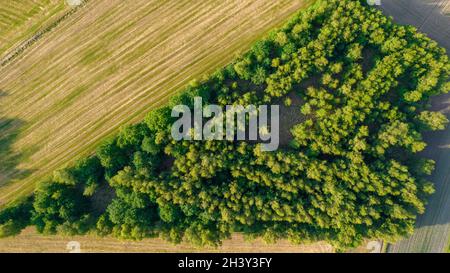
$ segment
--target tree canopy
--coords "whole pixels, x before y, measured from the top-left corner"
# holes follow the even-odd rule
[[[234,232],[241,232],[253,238],[259,236],[270,242],[285,237],[296,243],[324,239],[339,248],[356,246],[366,238],[382,238],[390,240],[412,233],[417,215],[423,213],[428,196],[433,192],[433,185],[426,179],[433,169],[434,162],[419,157],[417,153],[427,147],[421,134],[426,131],[443,129],[448,122],[445,116],[429,109],[430,97],[449,91],[450,64],[445,50],[413,27],[396,25],[379,11],[355,0],[319,0],[309,8],[300,12],[281,28],[273,31],[232,64],[220,69],[200,82],[194,82],[163,107],[150,112],[144,122],[124,127],[116,136],[105,141],[93,156],[79,162],[74,166],[56,172],[50,181],[41,184],[34,194],[30,220],[40,232],[82,234],[91,231],[127,239],[140,239],[151,236],[159,236],[176,243],[185,240],[197,245],[217,246]],[[194,96],[201,96],[205,101],[218,104],[269,104],[281,100],[287,106],[296,106],[297,115],[303,115],[305,119],[291,128],[291,143],[274,152],[261,152],[257,143],[221,141],[174,141],[169,134],[173,120],[170,114],[172,106],[182,103],[192,107]],[[95,208],[106,188],[115,192],[102,211]],[[302,99],[302,105],[294,105],[288,95],[294,93]],[[0,225],[7,223],[1,212]]]

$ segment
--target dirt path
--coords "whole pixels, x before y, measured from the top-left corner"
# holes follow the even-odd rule
[[[437,162],[435,171],[431,179],[435,183],[436,192],[430,199],[425,214],[420,216],[417,222],[416,231],[412,236],[393,245],[388,245],[388,252],[444,252],[446,248],[450,232],[450,126],[445,131],[430,133],[425,136],[425,139],[428,144],[427,150],[423,153],[425,157],[431,158]],[[381,7],[385,14],[392,16],[397,23],[414,25],[431,38],[435,40],[450,53],[450,17],[447,15],[450,10],[450,0],[382,0],[382,5]],[[436,98],[432,102],[432,109],[444,112],[450,119],[450,93]]]
[[[224,241],[222,246],[216,249],[212,248],[195,248],[187,244],[174,245],[157,238],[153,239],[145,239],[141,241],[122,241],[112,238],[99,238],[92,236],[82,236],[64,237],[57,235],[48,236],[38,235],[32,228],[28,228],[18,236],[0,240],[0,252],[9,253],[20,253],[24,252],[31,253],[35,252],[42,253],[60,253],[69,252],[68,245],[69,242],[75,242],[79,243],[81,252],[97,252],[112,253],[117,252],[122,253],[141,252],[145,253],[170,252],[200,252],[243,253],[259,253],[257,252],[270,253],[329,253],[334,251],[330,245],[322,242],[318,242],[307,245],[294,245],[284,240],[282,240],[272,245],[268,245],[259,240],[249,242],[244,240],[243,236],[239,234],[234,234],[231,240]]]

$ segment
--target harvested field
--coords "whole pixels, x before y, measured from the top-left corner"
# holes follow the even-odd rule
[[[11,252],[15,253],[20,252],[52,252],[56,253],[65,252],[69,252],[66,245],[71,241],[76,241],[80,243],[81,252],[179,252],[223,252],[227,253],[240,252],[251,252],[255,253],[259,252],[290,253],[326,253],[333,252],[332,247],[325,243],[319,242],[309,245],[300,245],[296,246],[291,244],[286,241],[281,241],[274,245],[268,245],[259,240],[252,242],[246,242],[241,235],[235,234],[232,239],[225,241],[221,247],[216,249],[212,248],[204,249],[194,248],[186,244],[172,245],[161,239],[146,239],[138,242],[122,241],[110,238],[98,238],[90,236],[60,237],[62,236],[47,236],[37,235],[31,227],[23,231],[21,235],[14,237],[0,240],[0,252]]]
[[[388,252],[445,252],[450,232],[450,126],[444,131],[436,132],[427,134],[425,139],[428,144],[427,148],[423,155],[436,161],[436,168],[431,179],[435,185],[436,191],[430,199],[425,214],[419,217],[416,226],[416,230],[413,236],[397,243],[388,246]],[[450,17],[444,14],[448,14],[450,4],[450,0],[382,0],[382,8],[386,15],[392,15],[395,21],[402,24],[410,24],[415,26],[432,38],[437,41],[450,52]],[[450,93],[433,99],[432,106],[433,110],[444,112],[450,119]]]
[[[424,215],[419,216],[416,226],[416,232],[409,238],[401,241],[388,247],[388,252],[429,252],[433,253],[445,251],[450,233],[450,133],[450,129],[448,126],[445,131],[430,133],[426,136],[426,140],[429,145],[423,154],[425,157],[430,158],[436,161],[436,168],[431,179],[435,185],[436,192],[432,195],[430,199]],[[438,97],[433,100],[434,110],[439,109],[450,118],[450,94]]]
[[[61,15],[69,9],[64,0],[3,0],[0,5],[0,59],[12,49],[25,40],[30,38],[37,32],[52,22],[53,19]]]
[[[290,1],[248,0],[219,1],[215,0],[200,1],[176,0],[137,0],[133,1],[99,0],[88,3],[0,70],[0,156],[7,162],[0,167],[0,204],[4,204],[22,195],[30,194],[36,183],[48,177],[54,170],[90,153],[104,137],[114,132],[122,125],[142,119],[149,110],[161,104],[190,81],[212,71],[234,59],[236,52],[243,51],[269,30],[282,23],[291,15],[311,1],[303,0]]]
[[[431,38],[435,40],[443,47],[450,49],[450,18],[448,14],[450,11],[450,0],[382,0],[381,9],[388,15],[392,16],[396,22],[415,26],[422,32],[427,34]]]

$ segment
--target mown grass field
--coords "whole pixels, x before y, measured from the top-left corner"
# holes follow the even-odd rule
[[[229,1],[209,0],[201,1],[179,0],[137,0],[131,1],[109,0],[88,1],[88,3],[0,70],[0,156],[3,162],[0,166],[0,205],[32,192],[36,183],[45,179],[56,169],[60,168],[93,151],[104,137],[116,131],[122,125],[142,119],[149,110],[163,103],[172,95],[192,80],[210,72],[234,59],[237,52],[245,51],[252,43],[270,30],[284,22],[294,13],[312,1],[306,0],[237,0]],[[26,26],[22,30],[31,32]]]
[[[64,0],[2,0],[0,4],[0,59],[13,48],[25,40],[33,36],[36,32],[40,30],[50,23],[55,17],[59,16],[69,9]]]
[[[58,235],[52,236],[45,236],[39,235],[31,228],[26,228],[21,235],[14,237],[0,240],[0,252],[26,253],[33,252],[55,253],[68,252],[67,244],[72,241],[76,241],[80,243],[80,248],[81,252],[101,252],[112,253],[117,252],[121,253],[126,252],[191,252],[220,252],[231,253],[235,252],[254,253],[260,252],[283,253],[329,253],[334,251],[330,245],[322,242],[318,242],[308,245],[293,245],[284,240],[280,241],[275,244],[268,245],[260,240],[252,241],[245,241],[243,236],[238,234],[234,234],[231,240],[226,240],[220,248],[195,248],[187,244],[173,245],[161,239],[147,239],[140,241],[122,241],[112,238],[99,238],[91,236],[85,236],[63,237]]]

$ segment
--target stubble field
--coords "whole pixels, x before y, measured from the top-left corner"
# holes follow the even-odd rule
[[[304,0],[289,1],[249,0],[232,1],[146,0],[125,1],[113,0],[90,1],[6,65],[0,68],[0,155],[3,161],[0,167],[0,205],[32,192],[36,183],[46,178],[55,170],[93,151],[104,137],[116,131],[121,125],[142,119],[149,110],[163,103],[173,94],[192,80],[215,70],[231,61],[237,52],[245,51],[252,43],[270,30],[284,22],[291,15],[309,2]]]
[[[125,252],[130,253],[137,252],[146,253],[169,252],[211,252],[232,253],[236,252],[251,253],[326,253],[335,251],[329,244],[322,242],[318,242],[306,245],[294,245],[284,240],[268,245],[260,240],[252,241],[246,241],[242,235],[238,234],[234,234],[230,240],[226,240],[220,248],[195,248],[188,244],[174,245],[158,238],[152,239],[145,239],[141,241],[122,241],[112,238],[101,238],[90,236],[85,236],[63,237],[58,235],[52,236],[47,236],[39,235],[31,228],[27,228],[19,236],[0,240],[0,252],[26,253],[31,252],[58,253],[71,251],[67,246],[69,242],[79,242],[81,252],[92,252],[97,253],[101,252],[112,253],[116,252],[121,253]]]
[[[16,47],[24,41],[31,38],[36,33],[50,24],[54,18],[60,16],[69,9],[63,0],[2,0],[0,4],[0,59],[9,53],[9,49]]]

